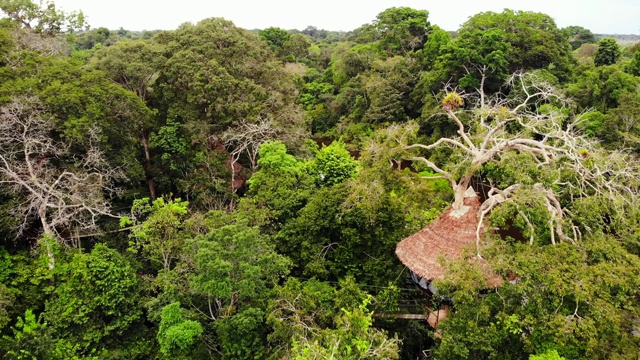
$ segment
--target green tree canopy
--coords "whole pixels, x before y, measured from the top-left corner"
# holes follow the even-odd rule
[[[615,39],[611,38],[602,38],[598,43],[598,48],[594,56],[594,62],[596,66],[610,65],[615,64],[621,55],[621,50]]]
[[[634,92],[639,83],[638,78],[623,71],[619,65],[609,65],[607,66],[600,66],[586,70],[577,76],[576,82],[568,86],[568,91],[581,109],[587,109],[593,107],[605,112],[618,106],[621,94],[625,92]]]
[[[142,317],[141,300],[141,284],[132,267],[122,254],[101,244],[97,244],[89,254],[77,254],[72,257],[71,261],[58,266],[56,272],[58,284],[55,290],[55,295],[45,306],[45,318],[50,326],[54,328],[61,338],[68,339],[90,351],[92,347],[106,347],[109,343],[125,335]]]
[[[521,359],[523,355],[548,353],[547,357],[530,357],[535,358],[553,359],[551,348],[564,358],[571,359],[581,358],[604,359],[614,357],[638,356],[640,339],[631,333],[629,325],[637,316],[637,305],[639,298],[637,281],[638,257],[627,253],[614,239],[596,236],[576,246],[569,244],[535,246],[499,244],[494,255],[500,259],[500,268],[518,275],[518,282],[506,284],[496,291],[483,294],[471,289],[477,283],[469,273],[450,279],[439,287],[452,297],[455,304],[453,316],[442,323],[442,340],[438,345],[435,355],[439,359],[483,358],[497,355],[504,359]]]
[[[163,115],[183,122],[194,121],[205,122],[209,134],[218,132],[235,122],[244,119],[256,121],[259,116],[272,119],[280,124],[292,126],[302,121],[292,103],[295,97],[292,80],[265,45],[256,35],[236,27],[231,22],[217,18],[203,20],[196,25],[185,24],[175,31],[162,33],[156,38],[159,44],[166,46],[168,60],[162,68],[158,84],[161,88],[162,109]]]
[[[338,141],[335,141],[328,146],[322,148],[316,155],[312,165],[312,170],[318,175],[320,184],[329,186],[341,183],[353,177],[357,171],[357,162],[351,157],[344,144]]]
[[[271,27],[259,31],[258,34],[261,40],[265,41],[271,48],[274,52],[280,56],[282,56],[285,43],[288,41],[291,35],[286,30],[276,27]]]
[[[568,38],[571,46],[574,51],[579,48],[584,44],[595,43],[596,41],[594,34],[589,30],[580,26],[569,26],[562,29],[562,30]]]
[[[430,26],[428,19],[429,12],[425,10],[417,10],[407,7],[392,7],[378,14],[374,23],[375,28],[379,34],[380,40],[380,47],[390,55],[406,55],[412,51],[421,49],[427,38],[427,34]]]
[[[277,297],[270,305],[270,313],[267,320],[274,330],[269,336],[270,340],[281,346],[274,355],[300,360],[325,358],[344,359],[364,358],[383,359],[399,359],[398,349],[400,341],[396,338],[391,338],[384,332],[373,327],[372,313],[368,308],[371,304],[371,297],[359,288],[352,278],[346,278],[336,289],[326,283],[314,280],[302,282],[296,279],[290,279],[283,285],[276,288]]]
[[[257,228],[249,227],[245,224],[238,224],[224,226],[194,240],[190,243],[193,265],[193,273],[190,279],[191,286],[194,292],[207,295],[209,309],[207,312],[213,320],[219,317],[231,316],[238,309],[247,304],[258,303],[265,299],[270,289],[274,287],[289,271],[290,261],[285,257],[276,253],[272,246]]]
[[[176,302],[165,306],[162,310],[162,315],[160,325],[157,336],[157,339],[160,345],[160,350],[166,359],[177,359],[189,354],[189,350],[197,340],[203,331],[202,327],[199,322],[186,319],[184,314],[184,310],[180,308],[180,303]]]
[[[2,0],[0,3],[0,8],[7,16],[11,20],[25,28],[47,36],[54,36],[61,33],[72,32],[82,29],[85,25],[85,20],[84,15],[81,11],[68,13],[57,9],[55,4],[52,0],[42,1],[38,3],[31,0]]]
[[[144,254],[167,270],[171,269],[184,245],[185,235],[181,233],[184,219],[187,213],[188,202],[177,199],[173,200],[169,199],[159,198],[151,202],[149,198],[134,201],[131,211],[135,221],[131,234],[133,248],[142,250]],[[121,218],[120,225],[130,225],[132,220],[128,218]]]
[[[554,20],[546,14],[526,11],[515,11],[506,9],[502,13],[488,12],[480,13],[471,17],[468,21],[463,24],[459,31],[460,37],[465,33],[479,31],[483,32],[493,29],[500,30],[504,34],[506,42],[510,45],[511,51],[506,56],[508,74],[521,70],[543,69],[548,68],[559,78],[566,78],[573,59],[567,39],[561,30],[557,28]]]
[[[633,55],[633,58],[630,63],[629,63],[626,71],[631,74],[635,76],[640,76],[640,50],[636,50]]]

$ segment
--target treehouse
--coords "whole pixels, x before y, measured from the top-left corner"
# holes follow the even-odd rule
[[[432,294],[437,290],[432,284],[433,280],[440,279],[446,276],[446,269],[441,265],[442,261],[452,261],[462,258],[464,250],[476,246],[477,236],[485,231],[484,224],[478,229],[478,216],[481,204],[480,198],[470,186],[465,194],[463,206],[456,210],[451,206],[437,219],[416,233],[402,240],[396,247],[396,253],[401,262],[411,270],[413,280],[420,288]],[[474,257],[471,261],[478,266],[485,277],[489,286],[494,288],[502,285],[503,279],[493,271],[487,262],[479,258]]]
[[[464,195],[462,206],[457,209],[452,205],[437,219],[416,233],[402,240],[396,247],[396,253],[401,262],[410,269],[412,279],[420,289],[432,295],[438,290],[433,284],[433,280],[445,278],[447,271],[441,264],[463,258],[465,249],[477,246],[477,240],[485,231],[484,223],[478,228],[481,205],[480,198],[470,186]],[[488,263],[478,257],[473,257],[470,261],[477,266],[485,277],[489,287],[496,288],[504,282],[503,278],[494,272]],[[440,309],[431,310],[427,307],[425,314],[413,318],[426,320],[432,328],[436,329],[440,321],[447,317],[450,307],[445,305]],[[395,317],[408,319],[412,318],[405,315]],[[436,336],[440,338],[440,333],[436,330]]]
[[[627,179],[634,170],[628,167],[631,159],[602,151],[595,143],[581,133],[578,116],[572,124],[561,111],[533,111],[548,100],[562,101],[563,97],[556,89],[532,74],[519,73],[511,77],[507,86],[517,90],[506,99],[499,95],[487,97],[480,86],[477,96],[467,96],[470,107],[457,112],[466,102],[461,95],[451,91],[442,101],[442,108],[446,116],[459,128],[454,136],[440,138],[431,144],[409,143],[410,137],[403,132],[392,129],[397,142],[403,146],[402,157],[427,167],[435,174],[427,179],[443,179],[449,182],[454,195],[453,203],[441,216],[418,232],[402,240],[396,247],[396,255],[411,271],[414,282],[424,291],[431,294],[437,291],[432,281],[448,277],[448,263],[465,259],[465,251],[475,251],[476,256],[467,257],[470,265],[477,267],[486,280],[486,289],[499,287],[504,281],[481,256],[481,240],[487,229],[484,220],[495,209],[506,202],[515,201],[525,195],[535,199],[536,211],[546,213],[551,245],[559,241],[575,243],[580,236],[579,228],[566,219],[571,215],[560,200],[567,191],[563,186],[568,186],[570,196],[587,197],[591,194],[627,195],[630,188],[622,183],[611,179]],[[488,165],[519,175],[493,182],[480,180],[478,185],[472,183]],[[431,160],[437,150],[451,153],[457,165],[441,167]],[[427,308],[423,317],[435,328],[439,320],[448,314],[446,308],[434,311]],[[536,223],[529,218],[528,211],[519,211],[517,215],[528,225],[529,244],[534,244]],[[514,239],[525,241],[523,232],[515,226],[513,220],[496,235],[509,236],[509,232],[515,233]],[[547,176],[557,176],[552,184]],[[481,190],[482,198],[473,189]],[[508,280],[516,281],[516,274]],[[532,205],[523,203],[523,207]]]

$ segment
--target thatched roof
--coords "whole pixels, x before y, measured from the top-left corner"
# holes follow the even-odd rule
[[[464,207],[458,210],[448,207],[441,216],[418,232],[402,240],[396,247],[396,253],[402,263],[419,276],[429,281],[442,278],[445,274],[446,269],[439,265],[439,261],[441,257],[449,261],[461,258],[465,248],[475,246],[478,220],[478,212],[480,208],[480,200],[471,187],[464,199]],[[502,282],[502,278],[494,273],[489,264],[482,260],[473,261],[478,265],[492,287],[498,287]],[[484,225],[481,229],[481,234],[485,230]]]

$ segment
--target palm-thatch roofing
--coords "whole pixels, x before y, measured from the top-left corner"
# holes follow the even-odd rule
[[[451,207],[447,208],[440,217],[416,233],[402,240],[396,247],[396,253],[401,262],[417,275],[428,281],[443,278],[446,271],[439,263],[440,258],[450,261],[462,258],[464,249],[475,245],[478,220],[478,214],[480,207],[480,200],[471,187],[464,197],[464,206],[460,209],[456,210]],[[502,284],[503,280],[499,275],[495,274],[488,263],[480,258],[473,262],[478,265],[491,287],[496,287]],[[484,223],[480,230],[483,234],[485,230]]]

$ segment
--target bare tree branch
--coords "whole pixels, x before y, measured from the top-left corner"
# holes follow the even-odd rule
[[[453,207],[458,210],[463,204],[464,195],[471,183],[471,179],[485,164],[499,161],[506,153],[513,152],[530,157],[539,168],[558,177],[554,184],[537,183],[531,188],[543,196],[550,219],[551,242],[556,243],[556,237],[561,241],[576,242],[579,233],[575,226],[571,225],[572,237],[564,232],[567,214],[556,189],[561,184],[572,199],[597,196],[629,202],[637,195],[640,178],[638,162],[625,152],[604,150],[597,143],[580,132],[581,115],[570,118],[557,108],[567,105],[567,101],[560,92],[551,85],[532,74],[516,73],[508,79],[506,86],[510,91],[509,96],[498,94],[489,98],[479,88],[480,108],[463,112],[471,115],[471,124],[466,126],[457,108],[462,105],[461,96],[449,93],[443,102],[443,109],[448,118],[458,126],[457,137],[442,138],[431,144],[416,144],[406,145],[402,148],[411,152],[409,158],[423,163],[450,182],[455,195]],[[502,190],[493,187],[478,213],[479,221],[476,240],[479,247],[481,222],[494,208],[509,200],[516,190],[521,189],[524,184],[513,184]],[[449,168],[438,166],[422,154],[416,154],[416,150],[431,151],[445,147],[454,151],[454,155],[463,158],[464,162]],[[531,229],[533,225],[527,215],[520,213]],[[540,109],[543,104],[555,104],[559,107],[549,106]]]
[[[65,244],[69,237],[97,230],[97,220],[103,216],[115,216],[111,211],[109,202],[104,194],[113,196],[119,193],[118,189],[112,187],[111,182],[124,176],[120,169],[109,167],[103,155],[96,145],[99,133],[97,129],[92,129],[89,134],[85,154],[81,155],[71,154],[68,146],[51,138],[52,122],[41,109],[38,99],[33,97],[15,98],[0,110],[0,182],[9,188],[16,197],[22,200],[15,212],[24,219],[18,231],[19,236],[30,223],[30,219],[39,218],[44,234],[53,237]],[[53,266],[53,257],[49,250],[51,269]]]

